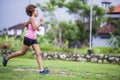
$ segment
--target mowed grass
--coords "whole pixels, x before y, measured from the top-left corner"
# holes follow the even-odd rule
[[[68,61],[54,60],[44,60],[43,62],[45,67],[47,67],[52,71],[49,74],[45,75],[40,75],[39,72],[38,66],[36,60],[34,59],[17,58],[16,58],[10,60],[7,67],[4,67],[0,64],[0,80],[120,80],[120,67],[119,65],[107,64],[97,64],[93,63],[73,62]],[[2,58],[0,56],[0,62]]]

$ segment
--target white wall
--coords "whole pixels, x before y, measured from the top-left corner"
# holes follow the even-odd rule
[[[8,30],[8,35],[14,35],[14,30],[12,29],[13,30]]]
[[[22,34],[22,30],[20,29],[17,30],[17,35],[21,35]]]
[[[22,34],[22,30],[21,29],[17,29],[16,31],[13,29],[9,30],[8,31],[8,35],[15,35],[15,31],[17,34],[17,35],[21,35]]]
[[[109,17],[116,18],[120,18],[120,14],[106,14],[105,17]]]
[[[109,47],[108,43],[106,42],[110,39],[104,38],[100,38],[98,35],[97,37],[93,37],[92,44],[93,47]]]

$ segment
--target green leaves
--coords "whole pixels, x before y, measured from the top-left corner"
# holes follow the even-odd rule
[[[74,40],[78,40],[79,29],[78,28],[76,24],[74,24],[67,22],[60,22],[59,26],[62,30],[62,37],[63,41],[70,40],[68,41]]]
[[[37,3],[37,5],[36,3],[37,7],[40,7],[42,11],[52,11],[56,9],[57,8],[62,8],[64,5],[64,0],[50,0],[44,4]]]
[[[55,6],[59,6],[57,7],[62,8],[64,4],[65,0],[50,0],[50,3]]]
[[[65,4],[65,7],[69,9],[69,13],[75,13],[76,14],[77,13],[82,9],[83,5],[80,0],[73,0]]]
[[[95,14],[93,15],[98,16],[102,17],[106,12],[106,10],[101,7],[100,7],[97,5],[93,5],[93,11],[95,11]]]
[[[116,48],[120,47],[120,36],[114,36],[111,32],[110,35],[111,33],[111,37],[108,41],[108,44],[115,48]]]

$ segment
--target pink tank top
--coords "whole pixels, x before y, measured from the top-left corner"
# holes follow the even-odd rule
[[[31,39],[36,39],[36,30],[33,30],[32,25],[30,24],[28,24],[28,29],[25,35],[27,37]]]

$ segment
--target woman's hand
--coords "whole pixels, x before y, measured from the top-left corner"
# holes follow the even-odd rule
[[[40,18],[40,22],[43,23],[43,18]]]
[[[38,29],[37,27],[37,31],[40,31],[39,27]]]
[[[40,26],[43,22],[43,18],[40,18]],[[38,26],[37,31],[40,31],[40,28]]]

